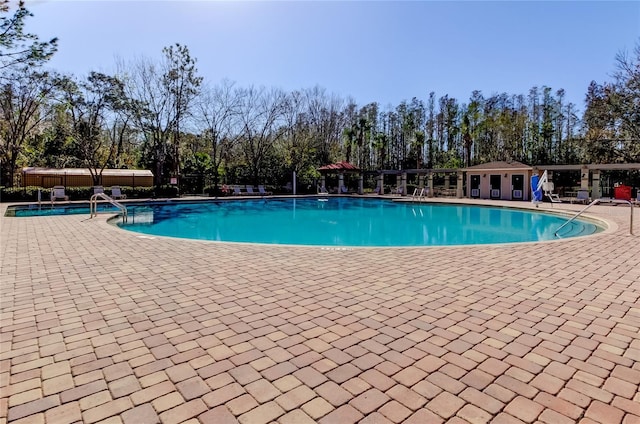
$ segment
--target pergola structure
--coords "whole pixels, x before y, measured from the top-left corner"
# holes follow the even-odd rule
[[[417,185],[419,189],[426,189],[426,196],[431,197],[435,196],[434,176],[438,174],[456,175],[456,188],[450,188],[450,179],[445,177],[444,186],[440,189],[447,195],[459,198],[465,197],[464,186],[466,182],[467,189],[466,197],[494,198],[506,200],[529,200],[531,196],[529,182],[531,175],[538,174],[546,170],[550,181],[552,181],[554,171],[580,171],[580,189],[589,189],[591,180],[591,198],[602,198],[602,190],[600,186],[601,171],[640,171],[640,163],[614,164],[552,165],[541,165],[531,166],[515,161],[497,161],[464,168],[449,168],[386,170],[370,171],[366,173],[377,173],[377,190],[378,194],[384,194],[384,178],[388,175],[396,175],[396,188],[402,188],[402,194],[407,196],[407,176],[416,174],[418,178]],[[344,174],[358,174],[358,194],[363,194],[364,172],[351,163],[343,161],[318,168],[321,175],[321,184],[326,187],[326,175],[337,174],[339,178],[338,191],[344,186]],[[491,176],[495,177],[495,181],[491,182]]]
[[[321,175],[321,186],[326,188],[326,176],[330,174],[337,174],[339,179],[338,186],[338,192],[339,194],[344,186],[344,174],[358,174],[358,194],[363,194],[364,190],[363,185],[363,175],[361,170],[354,165],[345,161],[336,163],[326,165],[317,169]]]
[[[374,171],[377,175],[377,192],[384,195],[384,179],[385,175],[396,175],[396,184],[397,188],[402,188],[402,194],[407,195],[407,175],[418,174],[418,188],[427,188],[427,196],[433,197],[434,193],[434,175],[439,174],[457,174],[457,183],[454,195],[459,198],[463,197],[463,169],[442,168],[440,169],[418,169],[396,170],[386,170]],[[339,179],[338,186],[338,192],[344,185],[344,174],[358,174],[358,194],[364,194],[364,172],[354,165],[345,161],[323,166],[317,169],[321,174],[321,186],[326,187],[326,176],[332,174],[337,174]],[[445,177],[444,190],[450,190],[449,183],[449,179]]]
[[[449,178],[445,179],[444,192],[459,198],[465,197],[464,189],[465,175],[468,188],[466,197],[481,197],[483,185],[480,183],[477,194],[473,192],[473,184],[469,181],[473,174],[479,173],[483,176],[493,173],[501,176],[505,190],[499,190],[499,193],[493,193],[492,187],[488,184],[486,198],[499,198],[509,200],[530,200],[530,194],[529,179],[531,175],[548,171],[549,180],[552,181],[554,171],[579,171],[581,176],[580,181],[580,189],[589,189],[590,174],[592,183],[591,198],[602,198],[602,191],[600,185],[600,176],[602,171],[640,171],[640,163],[612,164],[555,165],[542,165],[530,166],[514,161],[498,161],[466,168],[456,169],[425,169],[387,170],[379,171],[378,186],[381,194],[384,175],[397,174],[397,186],[403,188],[403,192],[406,196],[407,175],[418,174],[418,188],[427,188],[427,196],[434,197],[435,191],[433,178],[435,174],[455,174],[457,181],[455,189],[449,189]]]
[[[572,171],[580,173],[580,190],[589,190],[591,199],[601,198],[603,193],[600,183],[601,171],[640,171],[640,163],[612,164],[587,164],[565,165],[543,165],[529,166],[516,161],[497,161],[473,166],[466,168],[467,197],[476,198],[487,198],[509,200],[529,200],[531,196],[531,190],[529,180],[532,175],[538,175],[547,170],[548,181],[553,181],[553,172]],[[590,188],[590,175],[591,177],[591,191]]]
[[[598,164],[576,165],[540,165],[532,167],[534,172],[548,170],[548,180],[553,181],[553,171],[580,171],[580,190],[589,190],[589,179],[590,173],[592,183],[591,198],[595,199],[602,197],[600,182],[601,171],[640,171],[640,163],[629,163],[625,164]]]
[[[463,197],[463,170],[452,168],[431,168],[427,169],[386,170],[378,171],[378,192],[383,195],[383,184],[385,175],[396,175],[396,187],[402,189],[402,194],[407,196],[407,185],[408,175],[418,175],[418,181],[417,187],[420,189],[426,188],[427,197],[433,197],[435,193],[434,178],[435,174],[446,174],[444,175],[456,174],[457,180],[456,188],[454,193],[457,198]],[[443,190],[448,193],[451,190],[449,178],[445,178]]]

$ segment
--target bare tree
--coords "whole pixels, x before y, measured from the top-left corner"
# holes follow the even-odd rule
[[[92,177],[94,185],[100,184],[102,172],[108,165],[113,163],[122,143],[127,125],[127,119],[122,113],[127,105],[124,92],[124,84],[116,77],[92,71],[85,80],[77,81],[71,77],[63,77],[58,80],[61,97],[60,102],[70,119],[73,142],[73,150],[77,158],[81,160],[88,169]]]
[[[339,150],[342,137],[343,129],[346,123],[344,111],[344,100],[336,95],[328,95],[323,88],[317,86],[303,91],[307,108],[307,118],[310,128],[311,135],[315,141],[316,158],[317,164],[326,164],[339,158],[335,156]]]
[[[154,171],[155,185],[161,185],[170,174],[176,175],[179,171],[179,158],[181,127],[189,116],[191,106],[198,92],[202,79],[196,75],[195,60],[190,55],[186,46],[177,45],[163,49],[164,59],[157,64],[146,58],[140,58],[129,65],[119,64],[121,74],[124,79],[126,95],[130,100],[130,116],[137,128],[142,132],[144,139],[142,152],[143,162]]]
[[[213,183],[216,188],[220,178],[219,170],[223,162],[229,159],[229,155],[239,139],[240,131],[238,124],[238,117],[241,98],[241,93],[232,82],[225,80],[221,84],[213,87],[205,87],[200,94],[194,114],[196,125],[208,151],[212,163],[213,173]]]
[[[298,173],[310,165],[314,148],[313,128],[310,124],[308,111],[307,98],[301,91],[294,91],[286,97],[283,107],[284,133],[280,139],[281,153],[289,171]]]
[[[251,87],[242,91],[242,95],[239,110],[239,119],[242,130],[241,147],[254,183],[258,184],[263,173],[263,166],[269,152],[282,134],[280,126],[283,114],[283,108],[285,104],[286,96],[284,92],[278,89],[269,89]]]
[[[17,162],[29,138],[33,136],[42,122],[46,120],[52,111],[49,104],[55,87],[53,80],[48,73],[32,72],[25,73],[14,73],[11,78],[7,78],[0,88],[0,159],[1,177],[4,184],[8,186],[14,186],[14,174]]]
[[[626,160],[633,161],[640,161],[640,38],[637,43],[632,54],[625,52],[618,53],[616,57],[616,64],[615,81],[609,93],[609,102],[612,113],[618,123],[620,134],[620,147]]]

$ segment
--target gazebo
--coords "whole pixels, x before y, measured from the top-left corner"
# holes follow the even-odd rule
[[[317,169],[321,175],[321,186],[326,188],[326,176],[330,174],[334,175],[337,174],[339,179],[338,186],[338,193],[341,193],[344,186],[344,174],[358,174],[358,194],[363,194],[363,175],[360,169],[348,162],[343,161],[338,163],[328,164]]]

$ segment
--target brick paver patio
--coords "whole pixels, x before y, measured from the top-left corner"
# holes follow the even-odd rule
[[[430,248],[338,249],[218,243],[143,236],[110,226],[103,215],[90,221],[86,215],[33,218],[1,218],[1,292],[0,423],[272,423],[487,423],[640,423],[640,211],[635,211],[635,237],[628,234],[629,208],[597,205],[592,214],[614,223],[611,230],[593,237],[555,242],[506,245]],[[579,207],[560,205],[555,210]]]

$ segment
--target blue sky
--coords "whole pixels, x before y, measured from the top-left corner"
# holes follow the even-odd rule
[[[197,60],[198,73],[213,84],[225,78],[244,86],[278,87],[288,91],[319,86],[344,98],[351,97],[361,106],[376,100],[384,107],[417,97],[426,100],[431,90],[439,97],[446,94],[466,103],[473,90],[480,90],[486,96],[498,93],[527,94],[531,87],[547,85],[554,90],[564,88],[567,99],[583,109],[584,97],[590,81],[611,81],[617,53],[623,50],[631,52],[640,39],[640,2],[619,2],[561,1],[557,2],[411,1],[407,2],[321,1],[253,1],[99,1],[31,0],[26,5],[35,16],[27,21],[27,30],[43,38],[59,37],[59,50],[49,64],[53,69],[82,76],[92,70],[114,73],[116,56],[128,61],[140,56],[160,60],[162,48],[177,42],[186,45]]]

